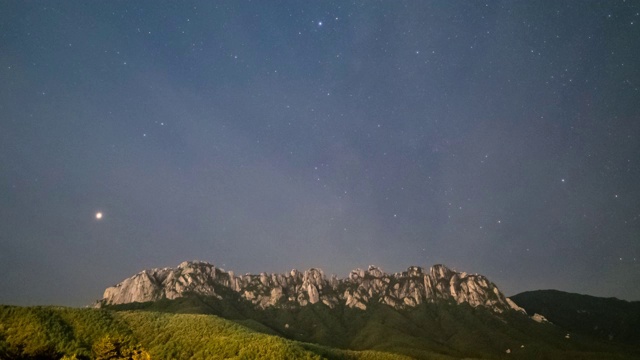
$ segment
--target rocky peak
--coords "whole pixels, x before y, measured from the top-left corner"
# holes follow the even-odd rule
[[[430,270],[430,273],[431,277],[437,280],[451,278],[453,271],[441,264],[437,264],[433,266],[432,266]]]
[[[223,298],[215,291],[221,287],[230,288],[241,297],[260,308],[275,306],[304,306],[321,302],[332,309],[339,304],[365,309],[370,302],[379,302],[396,308],[413,307],[422,303],[445,300],[468,304],[474,307],[484,306],[498,313],[510,309],[519,310],[517,306],[503,295],[496,286],[483,276],[457,272],[439,264],[432,267],[425,273],[421,267],[411,266],[404,272],[391,275],[384,272],[378,267],[371,265],[366,270],[358,269],[352,270],[347,278],[341,279],[334,275],[328,280],[321,269],[312,268],[303,272],[294,269],[287,273],[236,276],[232,271],[227,272],[203,261],[185,261],[176,268],[169,268],[145,270],[105,290],[103,298],[97,305],[105,305],[153,301],[165,298],[173,299],[194,294]]]
[[[382,270],[374,265],[369,265],[367,272],[367,275],[374,278],[379,278],[383,277],[384,273]]]

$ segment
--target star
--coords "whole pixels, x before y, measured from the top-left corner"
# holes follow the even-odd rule
[[[10,228],[20,257],[7,257],[11,280],[19,270],[31,276],[25,264],[41,261],[72,267],[75,243],[104,260],[85,263],[91,267],[110,260],[100,236],[127,239],[117,243],[123,254],[97,281],[110,284],[121,264],[137,272],[138,253],[150,242],[167,243],[149,263],[162,262],[180,246],[180,254],[196,254],[210,242],[203,260],[236,262],[235,267],[256,269],[254,258],[264,258],[264,270],[316,264],[342,273],[371,256],[398,270],[409,265],[402,252],[429,247],[429,257],[416,264],[426,266],[452,258],[469,269],[487,267],[470,252],[455,252],[460,248],[487,247],[487,251],[525,257],[549,249],[545,256],[550,265],[580,268],[558,282],[550,272],[548,280],[566,290],[596,275],[601,279],[583,290],[640,300],[640,291],[624,266],[601,269],[581,266],[585,259],[605,258],[608,264],[640,265],[640,242],[634,241],[640,219],[640,187],[636,184],[638,149],[635,94],[640,93],[640,81],[631,63],[640,11],[629,1],[612,4],[603,1],[594,7],[567,4],[510,9],[508,21],[494,21],[492,6],[478,8],[462,2],[425,11],[417,1],[366,8],[346,1],[338,7],[319,7],[307,2],[258,16],[275,31],[236,22],[207,21],[221,14],[211,5],[173,13],[165,8],[143,11],[131,3],[100,19],[101,27],[118,31],[93,31],[90,41],[77,41],[56,22],[25,22],[28,5],[5,20],[14,31],[3,45],[12,56],[0,65],[8,80],[0,82],[0,90],[12,95],[10,104],[0,104],[1,129],[11,140],[0,142],[1,168],[12,201],[0,201],[0,211],[18,204],[20,212],[0,220],[0,228]],[[514,258],[520,266],[504,282],[514,287],[501,289],[514,294],[546,281],[547,277],[535,278],[535,260]],[[78,220],[94,232],[71,231],[55,244],[60,249],[46,259],[30,248],[36,238],[46,245],[48,228],[76,228]],[[54,300],[67,297],[75,304],[89,303],[90,290],[77,288],[70,296],[49,277],[44,289]],[[66,16],[91,20],[105,9],[98,5],[64,7]],[[225,10],[239,19],[256,19],[256,10],[237,2],[228,2]],[[0,302],[46,301],[19,294],[20,284],[8,283],[16,292],[0,292]],[[363,260],[354,249],[387,240],[403,244],[386,252],[373,247]],[[555,23],[560,17],[568,29],[590,24],[606,30],[562,35]],[[300,234],[320,244],[313,248],[292,246]],[[459,19],[455,27],[429,26],[432,19]],[[508,269],[514,262],[506,257],[490,268]],[[523,32],[511,31],[514,24],[536,36],[523,43]],[[152,64],[143,75],[129,71],[151,60]],[[575,42],[586,44],[577,56],[567,49]],[[611,69],[612,76],[597,76],[587,69]],[[32,46],[34,42],[59,46],[54,57],[47,47]],[[175,21],[171,29],[161,27],[167,16]],[[176,235],[187,240],[178,245],[168,240]],[[31,214],[58,214],[33,221]],[[116,212],[108,219],[103,207]],[[36,194],[44,201],[29,201]]]

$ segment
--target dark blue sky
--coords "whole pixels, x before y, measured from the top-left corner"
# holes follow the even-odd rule
[[[550,288],[640,301],[640,2],[631,1],[458,1],[268,2],[264,1],[148,2],[2,2],[0,6],[0,283],[0,303],[85,305],[102,296],[103,289],[145,268],[175,266],[185,260],[201,259],[236,272],[277,272],[314,267],[343,276],[353,268],[376,264],[388,272],[443,263],[458,270],[485,274],[508,295],[527,290]]]

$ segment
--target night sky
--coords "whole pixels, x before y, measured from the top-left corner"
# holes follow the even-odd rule
[[[0,304],[51,304],[82,306],[101,298],[104,289],[146,268],[174,266],[185,260],[204,260],[237,273],[282,272],[313,267],[345,277],[351,269],[376,264],[388,273],[441,263],[458,270],[486,275],[509,296],[526,290],[553,289],[640,301],[640,1],[390,1],[218,1],[161,3],[156,1],[0,2]]]

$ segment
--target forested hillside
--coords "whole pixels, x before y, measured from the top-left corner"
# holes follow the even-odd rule
[[[330,309],[321,304],[290,309],[257,310],[240,303],[232,303],[211,298],[188,297],[180,299],[102,309],[79,309],[59,307],[28,307],[0,306],[0,359],[295,359],[453,359],[468,358],[499,359],[508,356],[524,359],[633,359],[639,356],[637,347],[611,344],[573,333],[568,338],[565,330],[553,324],[540,324],[517,312],[497,315],[485,309],[447,303],[422,305],[406,311],[399,311],[381,304],[366,310],[343,308]]]
[[[56,307],[28,307],[0,306],[0,359],[186,359],[364,359],[397,359],[402,357],[371,351],[358,352],[333,349],[293,341],[257,332],[235,323],[212,315],[174,314],[140,311],[127,311],[119,312],[95,309],[76,309]]]

